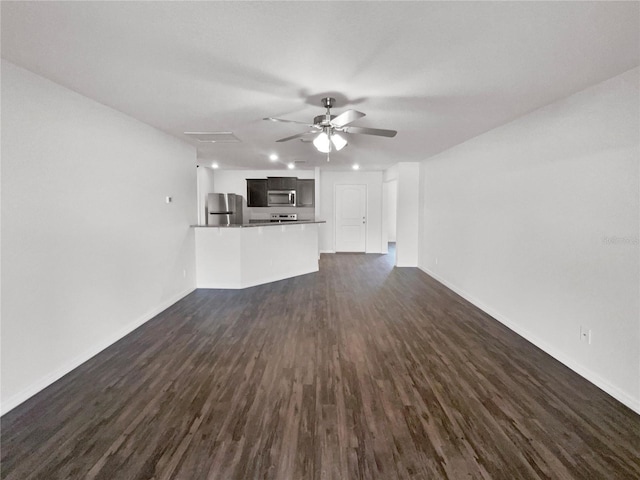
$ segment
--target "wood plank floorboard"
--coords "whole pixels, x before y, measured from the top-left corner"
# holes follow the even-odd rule
[[[144,480],[205,479],[640,479],[640,420],[639,416],[419,270],[393,268],[393,255],[322,254],[320,272],[239,291],[197,290],[1,418],[1,478],[9,480],[42,479]]]

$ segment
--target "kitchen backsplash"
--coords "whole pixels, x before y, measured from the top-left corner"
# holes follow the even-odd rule
[[[245,213],[246,215],[245,220],[269,220],[272,213],[293,213],[297,214],[299,220],[314,220],[315,216],[315,211],[314,207],[245,207]]]

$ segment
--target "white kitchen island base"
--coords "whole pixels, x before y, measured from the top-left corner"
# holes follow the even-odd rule
[[[214,227],[195,227],[196,257],[196,278],[197,288],[241,289],[318,271],[318,223],[296,223],[294,224],[277,224],[260,226]]]

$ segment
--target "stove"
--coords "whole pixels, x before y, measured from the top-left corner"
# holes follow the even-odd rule
[[[297,214],[293,213],[294,214],[284,214],[272,213],[270,216],[270,222],[280,223],[285,222],[293,222],[297,221]]]

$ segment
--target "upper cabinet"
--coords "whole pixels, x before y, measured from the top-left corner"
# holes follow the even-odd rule
[[[247,207],[268,207],[268,199],[267,192],[268,188],[267,183],[267,179],[247,179]]]
[[[313,207],[315,204],[315,179],[298,179],[296,188],[297,192],[296,205],[299,207]]]
[[[268,191],[272,190],[289,191],[296,191],[296,207],[315,207],[315,179],[299,179],[295,177],[269,177],[266,179],[246,179],[247,189],[247,207],[268,207]]]
[[[297,186],[297,177],[267,177],[267,190],[296,190]]]

